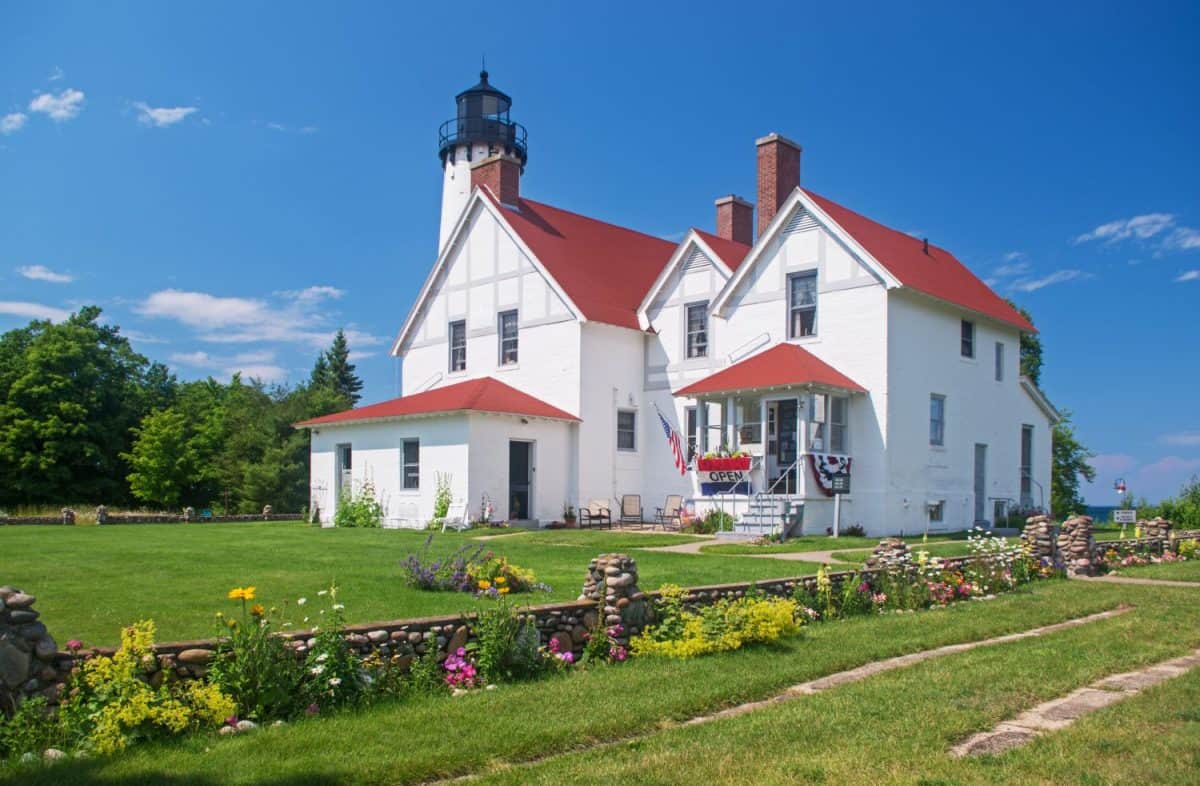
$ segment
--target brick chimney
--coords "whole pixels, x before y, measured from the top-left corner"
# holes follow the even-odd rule
[[[754,234],[753,215],[754,205],[733,194],[716,199],[716,233],[719,237],[752,246]]]
[[[761,236],[787,198],[800,183],[800,162],[802,149],[799,144],[776,133],[772,133],[757,140],[757,201],[758,209],[757,232]]]
[[[497,154],[479,161],[471,166],[471,187],[486,186],[502,204],[516,206],[519,202],[519,184],[521,173],[521,164],[517,158],[503,154]]]

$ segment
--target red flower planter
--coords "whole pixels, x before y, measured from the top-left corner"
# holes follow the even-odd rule
[[[733,458],[728,457],[708,458],[699,458],[697,461],[697,466],[700,471],[748,471],[751,466],[751,457],[748,456]]]

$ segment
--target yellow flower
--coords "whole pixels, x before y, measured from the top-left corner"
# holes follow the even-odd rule
[[[227,594],[228,599],[244,599],[244,592],[243,588],[235,587],[229,591],[228,596]]]
[[[265,612],[265,608],[260,604],[255,603],[250,609],[249,612],[252,616],[260,617],[263,616]]]
[[[499,594],[506,594],[510,591],[508,587],[500,587],[498,590]]]
[[[506,582],[506,578],[503,576],[497,576],[494,581],[498,585],[504,585]]]
[[[255,592],[256,588],[253,586],[249,586],[244,588],[242,597],[246,600],[255,600]]]
[[[478,590],[485,590],[489,589],[491,585],[489,581],[483,580],[478,581]]]

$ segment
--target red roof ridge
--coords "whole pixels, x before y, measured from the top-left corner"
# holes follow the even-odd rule
[[[492,377],[479,377],[387,400],[297,422],[293,426],[301,427],[405,417],[416,417],[441,413],[464,412],[487,412],[574,421],[581,421],[578,417]]]

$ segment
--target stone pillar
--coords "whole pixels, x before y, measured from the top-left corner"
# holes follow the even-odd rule
[[[1153,518],[1155,519],[1139,521],[1137,525],[1141,529],[1142,537],[1151,540],[1158,541],[1155,545],[1161,548],[1165,548],[1170,539],[1173,526],[1172,522],[1161,517]]]
[[[0,713],[11,715],[24,699],[40,695],[52,704],[57,702],[61,683],[73,665],[73,659],[64,653],[60,654],[56,643],[39,620],[39,613],[32,608],[36,598],[10,586],[0,586]]]
[[[195,520],[195,509],[190,506],[183,508],[182,517],[183,522],[190,522]]]
[[[65,507],[61,509],[62,523],[65,525],[74,525],[76,521],[76,515],[73,509]]]
[[[269,504],[263,506],[262,515],[264,519],[269,519],[273,512],[273,507]]]
[[[1069,575],[1077,575],[1090,576],[1096,573],[1093,557],[1095,546],[1092,530],[1093,519],[1085,515],[1077,515],[1069,518],[1063,523],[1057,541],[1057,547]]]
[[[635,560],[624,554],[606,554],[593,559],[589,564],[580,600],[589,600],[603,606],[603,618],[598,622],[606,628],[619,624],[624,628],[622,635],[613,638],[622,646],[628,646],[629,638],[640,632],[645,615],[645,594],[637,587],[638,573]]]
[[[865,568],[870,569],[880,569],[891,570],[897,568],[906,568],[912,563],[909,545],[899,537],[882,538],[865,562]]]
[[[95,514],[96,516],[96,524],[104,524],[108,522],[108,513],[106,505],[98,505]]]
[[[1055,556],[1055,544],[1053,530],[1054,526],[1050,517],[1043,514],[1039,514],[1028,518],[1020,539],[1022,545],[1028,555],[1034,560],[1040,563],[1044,560],[1048,560],[1053,563]]]

